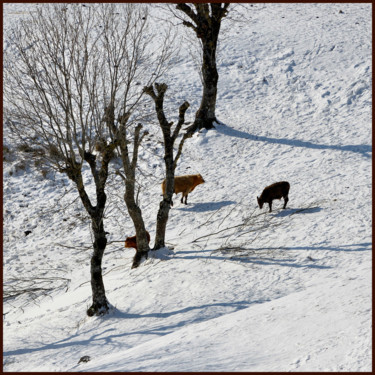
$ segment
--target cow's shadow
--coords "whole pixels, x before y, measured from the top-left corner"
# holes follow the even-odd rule
[[[309,208],[303,208],[289,209],[291,208],[282,209],[278,212],[277,213],[275,212],[273,216],[278,217],[285,217],[290,216],[296,214],[303,214],[316,213],[321,211],[323,209],[320,207],[313,207]]]
[[[230,205],[238,203],[234,201],[221,201],[219,202],[213,202],[193,203],[188,203],[188,205],[182,205],[180,202],[181,206],[176,208],[179,210],[182,211],[200,212],[215,211],[221,208]]]

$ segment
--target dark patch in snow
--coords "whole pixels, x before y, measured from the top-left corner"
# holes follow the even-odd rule
[[[286,72],[288,72],[292,73],[294,71],[293,67],[297,66],[296,65],[295,61],[293,59],[292,61],[288,66],[286,70]]]
[[[289,216],[295,214],[299,214],[316,213],[321,211],[323,209],[319,207],[311,207],[313,208],[309,208],[291,209],[284,209],[273,215],[276,217],[284,217]]]
[[[81,362],[85,363],[89,362],[91,360],[90,356],[84,356],[82,357],[81,357],[78,363],[79,365]]]
[[[217,210],[221,208],[232,204],[236,204],[238,202],[232,201],[223,201],[219,202],[214,202],[198,203],[192,204],[190,207],[189,205],[182,208],[178,208],[179,210],[184,211],[202,212],[211,211]]]

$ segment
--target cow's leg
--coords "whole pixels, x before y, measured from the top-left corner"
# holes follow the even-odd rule
[[[283,208],[284,210],[286,207],[287,203],[289,199],[288,200],[288,195],[284,197],[284,203],[285,201]]]
[[[272,212],[272,199],[269,203],[269,212]]]
[[[187,205],[187,200],[188,194],[186,194],[185,199],[185,205]]]

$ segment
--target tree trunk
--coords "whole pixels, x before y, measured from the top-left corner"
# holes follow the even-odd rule
[[[132,268],[138,267],[143,257],[147,259],[149,250],[150,250],[148,241],[144,222],[142,216],[142,212],[135,199],[135,195],[136,169],[138,157],[138,149],[143,139],[149,132],[145,132],[141,135],[142,124],[138,124],[135,129],[133,143],[133,151],[132,160],[130,160],[128,146],[126,125],[129,117],[126,114],[120,118],[121,126],[120,132],[122,133],[120,145],[122,162],[126,178],[119,173],[122,177],[125,183],[125,189],[124,200],[128,210],[128,212],[133,222],[136,233],[137,249],[133,261]]]
[[[168,221],[170,208],[173,203],[172,198],[174,191],[174,170],[173,149],[173,145],[170,141],[165,143],[165,156],[164,158],[166,166],[166,186],[165,193],[161,202],[159,208],[157,216],[157,222],[155,242],[153,250],[157,250],[161,248],[165,247],[165,236],[167,224]]]
[[[141,210],[135,201],[134,196],[134,179],[127,179],[125,183],[125,192],[124,199],[130,216],[134,224],[136,232],[137,244],[137,248],[136,253],[133,259],[132,269],[138,267],[142,259],[143,258],[147,259],[148,255],[148,251],[150,250],[149,245],[147,238],[146,231],[143,219]]]
[[[75,168],[71,168],[67,171],[68,175],[76,184],[82,202],[91,219],[92,229],[94,237],[93,250],[93,254],[91,258],[91,266],[90,270],[91,276],[92,298],[92,305],[87,311],[87,316],[104,315],[109,309],[109,305],[106,297],[102,273],[102,261],[105,249],[107,244],[106,233],[104,229],[103,216],[107,198],[104,190],[108,174],[108,165],[113,155],[113,145],[103,152],[102,164],[98,173],[96,163],[96,157],[88,152],[84,152],[83,158],[90,166],[95,183],[96,189],[96,198],[97,202],[96,207],[92,205],[84,186],[81,171],[81,166],[77,165]]]
[[[203,46],[203,62],[202,66],[203,88],[202,98],[200,107],[197,112],[195,120],[197,129],[210,129],[215,128],[213,124],[216,120],[215,109],[216,109],[217,87],[219,77],[216,66],[216,55],[217,35],[210,38],[202,38]]]
[[[106,234],[103,227],[102,218],[97,218],[98,223],[93,223],[92,228],[94,233],[93,254],[91,260],[91,276],[92,298],[93,302],[91,307],[87,311],[88,316],[98,315],[102,315],[106,313],[109,309],[108,301],[105,294],[105,290],[102,275],[102,260],[107,243]]]

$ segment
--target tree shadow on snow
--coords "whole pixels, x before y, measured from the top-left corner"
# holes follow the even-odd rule
[[[192,306],[188,306],[184,308],[172,311],[160,312],[155,311],[150,313],[140,314],[123,311],[116,308],[113,312],[97,319],[109,320],[112,319],[131,319],[160,318],[160,325],[152,328],[136,329],[133,331],[119,332],[118,327],[112,328],[105,328],[102,330],[97,329],[96,332],[87,338],[79,340],[81,334],[76,333],[57,341],[43,344],[38,347],[22,348],[3,352],[4,359],[9,356],[20,355],[49,350],[59,350],[71,347],[75,347],[75,351],[79,345],[84,349],[94,344],[113,344],[115,339],[128,336],[147,335],[153,335],[162,336],[174,332],[177,328],[181,328],[185,326],[186,322],[183,315],[194,310],[205,312],[209,309],[213,309],[211,314],[205,315],[198,313],[193,318],[189,318],[189,323],[200,322],[208,320],[213,316],[217,317],[226,313],[223,309],[227,308],[231,313],[249,307],[251,304],[264,302],[264,300],[258,300],[250,301],[242,300],[244,301],[215,303]],[[171,324],[170,322],[163,325],[163,319],[177,315],[181,317],[178,321]],[[77,363],[82,353],[77,352]],[[215,311],[217,307],[222,313]]]
[[[333,268],[331,266],[327,266],[316,264],[314,260],[309,261],[297,262],[294,257],[287,257],[286,251],[295,249],[289,247],[284,249],[282,248],[247,249],[243,249],[242,253],[238,252],[233,252],[233,255],[225,254],[223,251],[223,255],[210,255],[209,257],[205,256],[193,255],[183,256],[185,252],[175,256],[174,259],[196,260],[200,258],[206,260],[214,260],[223,262],[228,261],[238,262],[243,264],[267,266],[274,265],[282,267],[295,268],[304,268],[327,269]],[[307,250],[307,247],[302,249]],[[215,254],[219,254],[216,251]]]
[[[334,246],[319,245],[313,246],[275,247],[233,248],[218,250],[203,250],[206,252],[211,252],[211,256],[200,255],[203,251],[197,250],[178,252],[174,258],[175,259],[194,260],[198,259],[218,261],[222,262],[231,261],[251,265],[270,266],[274,265],[284,267],[297,268],[329,269],[333,267],[319,264],[319,259],[314,259],[314,251],[356,252],[367,251],[371,251],[372,247],[372,243],[360,243]],[[289,253],[291,251],[309,251],[311,255],[302,260],[300,259],[297,260],[295,256]]]
[[[279,144],[296,147],[301,147],[315,149],[325,149],[341,151],[347,151],[361,154],[363,157],[371,158],[372,149],[372,145],[333,145],[315,144],[307,141],[303,141],[287,139],[281,139],[269,137],[253,135],[239,130],[234,129],[220,122],[216,127],[217,132],[230,136],[255,141]]]
[[[238,203],[234,201],[223,201],[219,202],[212,202],[198,203],[194,203],[186,205],[183,206],[185,207],[178,207],[177,209],[181,211],[188,211],[199,212],[214,211],[226,206],[233,204],[234,204]]]
[[[212,313],[205,316],[198,314],[192,319],[194,320],[189,319],[189,323],[200,322],[205,321],[211,318],[212,314],[217,317],[227,313],[226,308],[233,312],[246,308],[253,304],[261,303],[268,300],[263,299],[261,300],[247,300],[232,302],[222,302],[192,306],[188,306],[174,311],[160,312],[155,311],[144,314],[133,313],[116,309],[112,313],[96,319],[102,319],[106,320],[115,319],[129,319],[160,318],[161,322],[168,317],[180,315],[182,318],[172,324],[168,323],[164,325],[161,323],[158,327],[139,329],[129,332],[119,332],[117,326],[114,328],[105,328],[101,331],[98,330],[89,337],[84,339],[80,339],[81,333],[76,333],[57,341],[43,344],[37,347],[26,347],[2,352],[4,359],[9,356],[26,354],[48,350],[59,350],[71,347],[75,347],[75,351],[79,345],[84,349],[94,344],[114,344],[113,339],[136,335],[153,335],[162,336],[174,332],[176,328],[180,328],[185,326],[184,314],[194,310],[206,312],[209,309],[219,308],[221,313],[217,314],[213,309]],[[249,252],[246,257],[238,256],[233,256],[230,258],[224,255],[211,255],[209,259],[221,261],[238,261],[260,265],[275,265],[291,267],[306,267],[326,269],[333,267],[314,264],[315,260],[311,257],[298,265],[292,257],[288,259],[280,255],[280,250],[308,250],[312,251],[316,250],[339,251],[371,251],[372,247],[372,243],[367,242],[363,243],[334,246],[326,246],[322,245],[281,248],[259,248],[245,249]],[[185,259],[198,258],[202,258],[207,261],[208,257],[200,256],[182,256],[193,251],[188,251],[180,253],[180,258]],[[77,362],[82,353],[77,351]],[[272,253],[279,253],[278,257],[272,255]],[[200,251],[194,251],[195,254]]]
[[[372,243],[360,243],[356,244],[341,245],[335,246],[326,246],[322,245],[321,247],[320,245],[312,246],[289,247],[286,249],[293,250],[303,250],[316,251],[320,250],[325,251],[348,252],[352,252],[371,251],[372,247]]]
[[[200,305],[192,306],[188,306],[184,308],[172,311],[162,312],[156,312],[137,314],[117,310],[114,317],[117,318],[129,319],[148,318],[160,318],[162,319],[177,315],[184,314],[196,310],[205,310],[208,308],[214,308],[216,307],[221,308],[226,307],[231,308],[235,311],[245,308],[254,303],[259,303],[259,301],[250,301],[242,300],[244,301],[230,302],[220,302]],[[175,327],[183,326],[185,322],[178,322]],[[196,320],[202,321],[203,319],[198,316]]]

